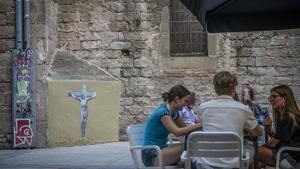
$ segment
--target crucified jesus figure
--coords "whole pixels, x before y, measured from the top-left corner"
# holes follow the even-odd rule
[[[81,122],[80,133],[80,137],[85,137],[85,131],[87,122],[88,114],[88,109],[87,105],[88,101],[96,97],[96,92],[87,92],[87,86],[84,84],[83,83],[81,90],[82,91],[73,91],[69,92],[69,96],[79,101],[81,106]]]

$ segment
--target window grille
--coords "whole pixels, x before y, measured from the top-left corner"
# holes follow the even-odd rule
[[[207,56],[207,34],[195,16],[187,9],[185,7],[179,0],[170,0],[170,52],[171,56]]]

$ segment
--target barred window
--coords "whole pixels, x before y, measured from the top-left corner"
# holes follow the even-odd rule
[[[207,56],[207,33],[203,29],[201,25],[195,16],[187,9],[185,7],[179,0],[170,0],[170,52],[171,56]]]

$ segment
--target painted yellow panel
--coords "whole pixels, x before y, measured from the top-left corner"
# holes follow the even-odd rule
[[[121,85],[120,81],[103,81],[81,80],[48,80],[48,146],[67,146],[99,143],[119,141],[119,117],[120,107]],[[69,96],[69,92],[74,91],[79,91],[80,93],[83,84],[87,85],[87,92],[96,92],[96,97],[88,101],[88,115],[86,128],[84,137],[80,137],[81,115],[81,107],[79,101]]]

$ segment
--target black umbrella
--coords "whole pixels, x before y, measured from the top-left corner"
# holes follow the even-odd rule
[[[212,33],[219,32],[240,32],[253,31],[272,30],[287,29],[300,28],[300,0],[181,0],[182,3],[195,15],[202,25],[207,31]]]

